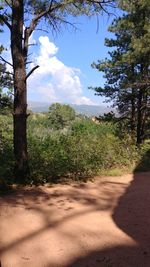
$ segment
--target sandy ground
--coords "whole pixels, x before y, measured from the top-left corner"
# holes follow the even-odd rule
[[[95,182],[89,182],[84,184],[62,185],[58,185],[50,187],[44,187],[20,189],[16,192],[0,198],[0,257],[2,267],[107,267],[150,267],[150,173],[141,173],[139,174],[127,175],[119,177],[96,178]]]

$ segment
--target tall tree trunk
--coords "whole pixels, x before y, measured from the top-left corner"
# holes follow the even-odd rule
[[[145,88],[143,98],[142,113],[142,118],[141,133],[142,138],[144,141],[145,133],[145,128],[147,116],[147,107],[148,109],[147,105],[148,99],[148,95],[147,88]]]
[[[144,81],[142,86],[142,83],[140,86],[138,98],[138,108],[137,113],[138,111],[137,120],[137,145],[141,144],[144,140],[145,130],[145,126],[147,114],[147,110],[148,92],[148,88]],[[141,80],[140,82],[145,80],[144,79],[149,76],[148,75],[149,65],[147,65],[146,61],[146,57],[143,64],[143,62],[142,61],[141,68]]]
[[[135,100],[135,90],[133,87],[132,89],[131,104],[131,130],[133,135],[135,135],[135,130],[136,126],[135,128],[136,124],[136,115]]]
[[[142,142],[141,128],[142,126],[142,102],[143,92],[141,87],[139,90],[138,98],[137,109],[137,145],[140,145]]]
[[[26,76],[26,72],[25,59],[23,53],[23,20],[24,22],[23,14],[24,0],[12,0],[12,19],[11,42],[11,49],[13,65],[14,73],[14,111],[13,115],[14,131],[14,144],[15,166],[15,175],[18,182],[24,182],[28,172],[28,166],[27,143],[27,135],[26,131],[27,127],[27,95]]]
[[[136,88],[135,90],[134,86],[132,86],[131,91],[131,128],[132,136],[135,137],[136,127],[136,102],[135,104],[136,99],[135,94],[136,96]],[[132,62],[131,67],[131,74],[132,72],[131,81],[133,85],[135,81],[135,76],[134,65]]]

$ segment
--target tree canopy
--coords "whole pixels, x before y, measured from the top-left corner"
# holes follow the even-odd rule
[[[3,90],[4,88],[8,90],[8,92],[9,92],[12,87],[12,77],[11,77],[9,72],[7,71],[6,64],[3,60],[1,63],[0,61],[0,110],[4,109],[5,108],[10,107],[12,103],[12,99],[10,94],[9,93],[5,92],[4,94]],[[4,48],[1,44],[0,47],[0,58],[1,60],[1,55],[4,49]],[[2,29],[3,28],[0,28],[0,35],[3,32]],[[2,26],[2,24],[0,24],[0,26]]]
[[[109,28],[110,32],[114,33],[115,38],[107,39],[105,41],[106,46],[110,47],[109,57],[104,60],[100,60],[92,65],[95,68],[99,71],[104,72],[104,76],[106,79],[105,88],[99,87],[94,88],[96,94],[106,97],[108,100],[113,101],[114,106],[117,106],[120,115],[129,121],[129,126],[132,132],[136,134],[137,143],[141,143],[147,133],[146,132],[146,123],[148,122],[150,101],[150,75],[149,71],[150,61],[150,44],[149,46],[150,38],[149,32],[150,24],[150,19],[149,15],[150,11],[150,6],[148,2],[143,0],[134,1],[130,1],[120,1],[120,8],[125,12],[122,17],[114,20]]]
[[[70,124],[71,121],[75,120],[75,113],[74,109],[70,106],[66,104],[53,103],[49,108],[49,119],[50,123],[54,129],[62,129]]]

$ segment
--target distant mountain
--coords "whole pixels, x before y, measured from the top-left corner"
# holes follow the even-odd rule
[[[102,115],[111,111],[112,110],[111,108],[104,105],[97,106],[95,105],[82,105],[68,104],[72,107],[73,107],[77,114],[80,114],[85,115],[89,117]],[[33,111],[34,112],[47,112],[49,107],[52,104],[41,102],[29,102],[28,107],[28,109]]]
[[[111,112],[110,111],[111,109],[104,105],[99,106],[91,105],[77,105],[71,104],[72,108],[73,107],[77,114],[80,114],[85,115],[89,117],[97,116],[102,115],[105,113]]]

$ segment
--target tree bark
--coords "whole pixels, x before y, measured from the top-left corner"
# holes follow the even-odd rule
[[[141,87],[139,90],[138,98],[137,109],[137,145],[140,145],[142,142],[141,128],[142,126],[142,102],[143,92]]]
[[[132,90],[131,95],[131,132],[133,137],[135,137],[136,127],[136,104],[135,100],[136,102],[136,96],[135,98],[136,92],[136,90],[133,85],[131,89]],[[134,85],[135,77],[134,65],[132,62],[131,67],[131,71],[132,75],[131,77],[131,81]]]
[[[12,0],[12,18],[11,41],[11,49],[13,65],[14,75],[14,110],[13,114],[14,134],[13,139],[14,137],[14,144],[15,166],[15,177],[18,182],[24,182],[29,170],[28,165],[27,142],[27,132],[26,134],[27,126],[27,96],[26,73],[26,67],[25,58],[23,52],[23,24],[24,18],[23,11],[24,5],[23,0]]]
[[[147,114],[147,110],[148,92],[148,87],[143,83],[144,84],[140,86],[139,90],[138,99],[137,122],[137,145],[140,145],[144,140],[145,130],[145,126]],[[145,58],[145,62],[141,64],[141,80],[148,76],[148,67],[149,67],[146,63],[145,65],[146,60]]]
[[[146,138],[145,137],[145,128],[147,116],[147,109],[148,109],[147,105],[148,99],[148,95],[147,88],[145,88],[143,96],[142,112],[142,118],[141,133],[142,139]]]
[[[133,87],[132,89],[131,104],[131,131],[133,135],[135,135],[136,121],[136,115],[135,100],[135,90]]]

